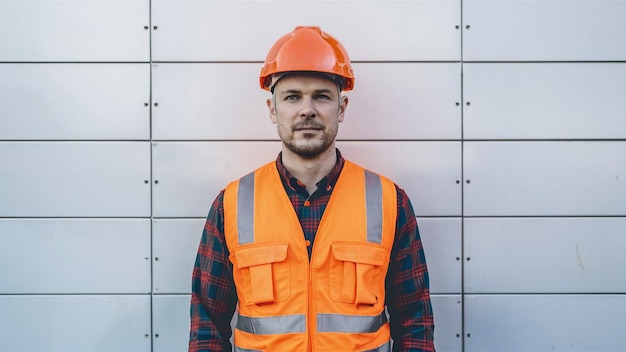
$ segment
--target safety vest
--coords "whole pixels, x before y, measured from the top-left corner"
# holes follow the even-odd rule
[[[390,351],[390,333],[385,308],[385,282],[395,231],[397,211],[396,188],[392,181],[346,161],[334,188],[317,231],[310,260],[302,228],[292,205],[285,191],[275,164],[269,163],[227,186],[224,196],[224,229],[239,301],[237,324],[234,333],[235,351]]]

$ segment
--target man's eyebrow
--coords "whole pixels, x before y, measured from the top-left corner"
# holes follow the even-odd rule
[[[282,94],[301,94],[303,93],[299,90],[295,89],[288,89],[283,91],[279,92]]]
[[[321,93],[328,94],[332,94],[334,90],[326,88],[321,88],[323,89],[317,89],[313,91],[313,94],[323,94]],[[302,91],[298,89],[286,89],[288,90],[281,91],[278,93],[283,94],[302,94]]]

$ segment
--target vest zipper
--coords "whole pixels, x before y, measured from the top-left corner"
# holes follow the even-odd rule
[[[308,352],[313,351],[313,340],[311,334],[311,328],[310,324],[311,318],[311,302],[310,298],[312,290],[312,283],[311,276],[312,278],[310,260],[309,262],[307,273],[308,289],[306,295],[307,302],[306,321],[306,332],[307,344]]]
[[[312,310],[312,303],[310,298],[314,291],[314,280],[312,280],[313,274],[312,260],[313,260],[315,253],[315,248],[317,241],[313,240],[310,246],[312,246],[311,250],[311,254],[312,255],[308,256],[308,249],[305,242],[305,247],[309,261],[308,262],[308,268],[307,273],[308,277],[307,306],[307,337],[309,342],[308,344],[309,352],[314,350],[313,327],[311,323],[312,319],[315,319],[314,315],[315,313],[313,308]],[[318,223],[318,229],[316,229],[316,233],[314,238],[317,238],[317,230],[320,228]],[[307,201],[310,199],[311,195],[308,196]],[[321,218],[320,221],[321,224]]]

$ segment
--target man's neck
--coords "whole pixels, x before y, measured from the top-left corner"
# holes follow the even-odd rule
[[[282,159],[283,164],[288,171],[298,180],[304,184],[309,194],[312,194],[317,188],[317,183],[325,177],[333,168],[337,161],[337,157],[335,148],[334,146],[326,151],[314,158],[304,158],[283,148]]]

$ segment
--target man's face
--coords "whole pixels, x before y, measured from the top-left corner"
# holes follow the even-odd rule
[[[315,76],[301,75],[290,75],[279,80],[275,87],[274,99],[268,99],[267,103],[270,113],[271,121],[277,125],[278,133],[286,150],[303,158],[312,159],[333,147],[338,130],[338,124],[343,121],[345,111],[348,101],[347,97],[340,97],[337,85],[331,80]]]

